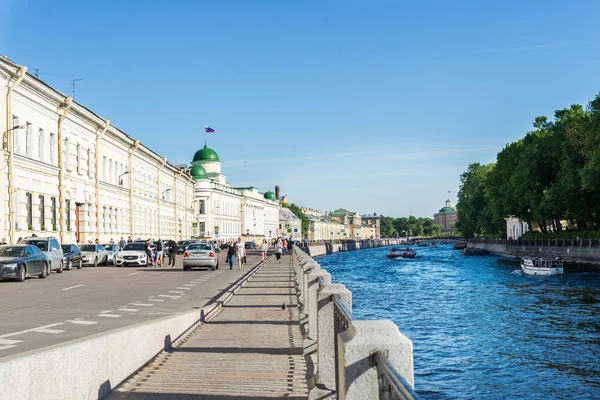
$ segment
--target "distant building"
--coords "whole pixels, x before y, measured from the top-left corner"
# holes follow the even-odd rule
[[[381,237],[380,229],[381,217],[375,213],[371,215],[367,214],[362,216],[361,217],[363,225],[365,225],[372,229],[373,229],[374,234],[373,235],[374,238],[378,238]]]
[[[300,240],[302,239],[302,222],[290,209],[281,207],[279,213],[279,236],[285,238],[285,239]]]
[[[521,238],[523,234],[528,233],[529,229],[527,222],[521,220],[514,216],[510,216],[505,218],[507,226],[506,233],[508,239],[512,239],[516,240]]]
[[[445,206],[439,210],[439,212],[434,214],[434,222],[442,227],[442,232],[455,232],[455,224],[457,220],[457,212],[456,208],[451,206],[450,200],[448,199]]]

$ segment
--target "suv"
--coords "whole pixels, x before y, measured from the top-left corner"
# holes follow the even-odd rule
[[[50,267],[50,271],[54,270],[59,273],[63,273],[63,251],[57,238],[51,236],[47,237],[28,237],[20,240],[19,243],[37,246],[48,259]]]

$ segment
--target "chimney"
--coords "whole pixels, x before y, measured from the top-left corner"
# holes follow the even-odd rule
[[[278,201],[280,198],[280,188],[277,184],[277,186],[275,186],[275,195]]]

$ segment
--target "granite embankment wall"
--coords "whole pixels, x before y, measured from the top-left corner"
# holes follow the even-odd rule
[[[533,257],[550,258],[559,256],[566,262],[576,263],[595,264],[600,265],[600,241],[596,240],[566,240],[547,239],[543,240],[469,240],[466,245],[470,248],[474,248],[483,249],[495,254],[512,257]]]
[[[380,247],[396,245],[400,244],[400,239],[381,239],[379,240],[357,241],[323,242],[319,242],[309,243],[307,247],[303,247],[304,250],[312,257],[322,256],[338,252]]]

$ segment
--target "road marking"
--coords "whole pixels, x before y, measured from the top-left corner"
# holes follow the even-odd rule
[[[171,298],[171,299],[177,296],[171,295],[159,295],[159,297],[162,297]],[[151,300],[153,299],[148,299]]]
[[[76,319],[74,320],[69,320],[65,322],[67,322],[75,324],[84,325],[92,325],[98,323],[95,321],[88,321],[80,319]]]
[[[123,308],[119,308],[118,312],[119,311],[134,312],[140,311],[139,310],[139,309]]]
[[[173,297],[173,299],[178,299],[182,297],[183,296],[175,296],[177,297]]]
[[[131,305],[136,306],[152,306],[155,304],[141,303],[130,303]]]
[[[98,314],[99,317],[106,317],[117,318],[121,317],[121,315],[111,314]]]
[[[0,338],[4,338],[18,335],[30,332],[38,331],[57,326],[64,325],[64,323],[53,323],[55,324],[51,324],[39,327],[26,330],[7,334],[0,336]]]
[[[147,300],[150,301],[159,302],[163,302],[166,300],[161,299],[157,299],[151,298]]]
[[[128,274],[128,276],[135,275],[139,273],[137,272],[133,273]]]
[[[104,311],[101,311],[100,314],[103,314],[112,312],[114,310],[108,310]]]
[[[43,329],[38,329],[31,331],[34,332],[39,333],[43,333],[54,334],[61,333],[65,332],[65,330],[49,329],[45,328]]]
[[[5,346],[0,346],[0,351],[3,350],[15,347],[17,347],[17,345],[7,345]]]
[[[186,287],[177,287],[176,289],[186,290],[190,290],[192,288]]]
[[[80,287],[85,286],[82,284],[78,285],[77,285],[69,287],[62,289],[64,291],[69,290]]]
[[[180,291],[167,291],[170,293],[174,293],[181,294],[185,292]]]
[[[0,339],[0,345],[10,345],[12,346],[10,347],[15,347],[11,345],[16,345],[18,343],[22,342],[22,340],[3,339]]]

